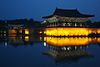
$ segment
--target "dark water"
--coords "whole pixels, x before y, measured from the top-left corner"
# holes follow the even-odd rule
[[[77,38],[64,38],[48,37],[41,37],[35,36],[29,35],[31,36],[12,36],[8,37],[0,36],[0,67],[99,67],[100,65],[100,38],[87,38],[83,37]]]

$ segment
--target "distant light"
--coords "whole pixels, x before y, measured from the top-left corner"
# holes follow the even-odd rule
[[[7,42],[5,42],[5,46],[9,45],[7,43]]]
[[[66,50],[66,47],[61,48],[64,50]]]
[[[46,20],[41,23],[46,23],[47,21]]]
[[[76,22],[75,24],[75,28],[77,26]]]
[[[3,35],[6,36],[6,34]]]
[[[40,41],[42,41],[42,37],[40,37]]]
[[[6,31],[3,32],[6,33]]]
[[[27,29],[25,29],[25,34],[29,34],[29,30]]]
[[[44,42],[44,46],[46,46],[46,42]]]
[[[42,32],[43,31],[38,32],[41,34]]]
[[[70,50],[69,46],[67,49],[68,50]]]
[[[86,46],[87,48],[89,47],[87,46]]]
[[[75,49],[77,49],[77,46],[75,46]]]
[[[29,41],[29,36],[25,36],[25,41]]]
[[[44,34],[46,33],[45,31]]]

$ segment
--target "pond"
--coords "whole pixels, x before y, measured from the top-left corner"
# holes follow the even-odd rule
[[[99,67],[100,65],[100,38],[98,37],[88,38],[90,37],[42,37],[30,35],[24,35],[26,36],[21,35],[19,36],[9,36],[3,37],[5,36],[0,36],[0,67],[67,67],[65,66],[70,67]]]

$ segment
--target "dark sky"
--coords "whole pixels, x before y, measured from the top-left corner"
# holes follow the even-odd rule
[[[96,15],[94,16],[96,17],[91,20],[98,21],[100,20],[100,0],[0,0],[0,19],[13,19],[28,18],[34,18],[36,20],[43,20],[42,17],[42,16],[46,16],[52,14],[56,7],[64,9],[76,9],[77,7],[78,11],[79,9],[81,13],[92,14]]]

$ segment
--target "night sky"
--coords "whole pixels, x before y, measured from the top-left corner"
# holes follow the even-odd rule
[[[40,20],[39,21],[43,20],[42,17],[45,16],[52,14],[53,12],[56,8],[57,6],[57,8],[68,9],[74,9],[78,8],[76,9],[80,10],[81,13],[92,14],[96,15],[94,16],[96,17],[91,20],[95,21],[99,21],[100,20],[99,16],[100,18],[100,0],[0,0],[0,19],[6,20],[10,19],[8,20],[14,19],[27,18],[29,18],[27,19],[32,18],[36,20]]]

